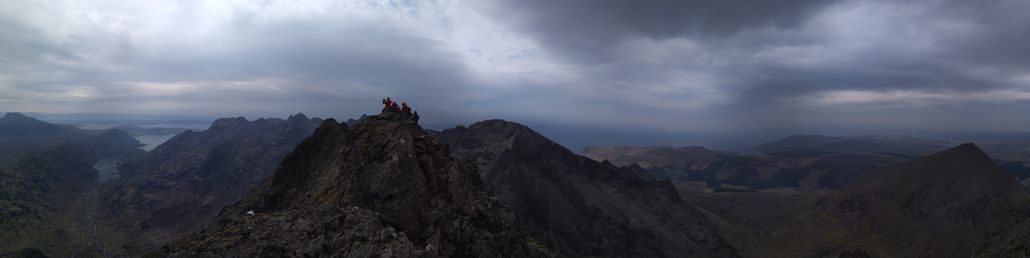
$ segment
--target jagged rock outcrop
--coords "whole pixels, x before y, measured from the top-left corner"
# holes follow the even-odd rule
[[[491,257],[523,257],[544,255],[532,240],[517,229],[515,214],[481,191],[481,185],[474,165],[455,160],[435,137],[429,136],[415,123],[391,114],[366,117],[351,128],[330,118],[284,160],[273,176],[238,203],[222,210],[216,224],[163,248],[160,253],[176,256],[212,255],[223,256],[285,256],[406,257],[410,256]],[[285,232],[290,238],[271,237],[273,232]],[[254,216],[247,215],[247,211],[254,211]]]
[[[988,243],[989,239],[1009,230],[1014,225],[1030,217],[1030,198],[1021,185],[1009,176],[975,145],[967,143],[923,158],[897,164],[868,173],[852,184],[831,195],[819,203],[819,207],[855,232],[871,232],[884,236],[888,242],[891,254],[908,257],[964,257],[973,255],[978,247]]]
[[[118,170],[123,179],[102,193],[104,198],[98,217],[102,227],[111,229],[104,237],[113,254],[122,255],[138,254],[158,247],[167,242],[199,229],[212,221],[222,207],[236,202],[250,189],[272,174],[283,158],[289,153],[323,121],[318,118],[309,118],[302,114],[296,114],[287,119],[265,118],[249,121],[242,117],[217,119],[208,130],[198,132],[187,131],[177,135],[163,144],[135,159],[129,160]]]
[[[669,181],[655,181],[639,168],[619,168],[607,162],[599,162],[577,155],[522,125],[501,120],[486,120],[466,127],[458,127],[438,133],[439,137],[452,147],[455,156],[476,161],[487,190],[511,206],[522,222],[546,245],[569,257],[597,256],[682,257],[686,256],[709,257],[734,257],[737,253],[720,237],[702,212],[682,200],[674,186]]]

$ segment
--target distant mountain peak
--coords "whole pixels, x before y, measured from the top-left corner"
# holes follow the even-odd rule
[[[7,112],[3,118],[4,119],[31,119],[35,120],[35,119],[24,115],[18,112]]]
[[[225,128],[234,126],[248,122],[248,121],[245,117],[239,116],[241,117],[229,118],[221,118],[214,121],[209,129]]]
[[[973,143],[964,143],[949,149],[932,154],[928,158],[946,159],[949,158],[975,158],[979,160],[986,161],[990,161],[991,159],[985,152]]]
[[[486,120],[475,123],[469,126],[469,128],[476,127],[482,127],[494,129],[504,129],[522,131],[533,131],[528,127],[516,122],[509,121],[501,119],[489,119],[491,120]]]
[[[23,123],[42,124],[49,124],[47,123],[32,117],[27,116],[21,113],[15,112],[8,112],[0,121],[8,123],[20,123],[25,124]]]
[[[893,191],[900,191],[900,187],[918,187],[935,182],[954,184],[960,184],[972,188],[995,189],[992,191],[1000,191],[1004,189],[1019,189],[1018,183],[1010,177],[984,152],[973,143],[965,143],[915,160],[900,163],[868,173],[853,184],[842,189],[846,191],[855,191],[877,189]],[[928,187],[939,187],[942,185],[933,185]],[[899,186],[892,188],[891,184]]]
[[[295,120],[293,119],[302,120],[306,120],[309,118],[303,113],[302,112],[292,115],[290,115],[287,120]]]
[[[76,129],[63,127],[58,125],[52,124],[15,112],[8,112],[0,121],[0,138],[9,137],[23,139],[37,137],[47,137],[76,132],[80,130]]]
[[[905,243],[934,244],[933,248],[926,246],[905,246],[906,249],[924,253],[904,253],[900,256],[938,257],[967,252],[983,243],[984,239],[1005,230],[1020,220],[1030,211],[1030,198],[1020,184],[1008,175],[974,144],[967,143],[914,160],[895,164],[882,169],[872,171],[825,199],[820,206],[845,224],[867,229],[885,235],[894,243]],[[947,238],[956,232],[971,232],[960,238]]]

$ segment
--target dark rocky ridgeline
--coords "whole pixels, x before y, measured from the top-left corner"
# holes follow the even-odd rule
[[[850,185],[820,201],[818,207],[832,216],[855,232],[869,232],[886,237],[889,252],[902,257],[966,257],[988,250],[1004,251],[1005,246],[997,239],[1018,239],[1021,232],[1013,231],[1014,225],[1030,217],[1030,197],[1014,179],[1006,175],[989,157],[973,144],[965,144],[922,158],[897,164],[868,173]],[[991,248],[980,248],[985,245]]]
[[[120,130],[86,130],[64,125],[52,124],[29,117],[19,113],[6,113],[0,120],[0,167],[7,166],[22,159],[26,154],[34,154],[48,151],[48,149],[60,144],[73,143],[85,150],[96,150],[108,155],[124,155],[140,146],[140,143]],[[94,153],[87,153],[88,156],[94,156]]]
[[[720,237],[706,215],[681,199],[673,185],[667,181],[655,181],[638,167],[619,168],[607,162],[599,162],[575,154],[522,125],[501,120],[488,120],[466,127],[457,127],[436,134],[450,146],[455,156],[476,161],[486,188],[504,202],[510,204],[521,222],[545,245],[556,250],[563,256],[575,257],[592,256],[626,257],[630,256],[649,257],[737,257],[736,251]]]
[[[126,161],[118,170],[123,179],[102,193],[104,197],[98,216],[102,228],[106,230],[103,241],[111,247],[109,251],[116,255],[131,255],[151,250],[193,231],[198,230],[214,219],[221,208],[239,200],[244,194],[274,172],[280,161],[289,153],[323,121],[318,118],[309,118],[301,113],[285,119],[258,119],[250,122],[241,117],[219,119],[208,129],[200,132],[188,131],[182,133],[136,159]]]
[[[301,256],[382,257],[435,256],[468,257],[522,257],[541,256],[547,254],[517,229],[515,214],[481,191],[481,185],[474,165],[454,159],[436,138],[428,135],[416,123],[388,115],[366,117],[352,127],[329,119],[291,153],[270,178],[239,202],[222,210],[216,224],[162,248],[158,255],[187,256],[207,255],[226,256]]]
[[[25,115],[11,112],[4,115],[0,120],[0,139],[22,139],[20,140],[35,138],[53,137],[72,133],[79,130],[75,128],[47,123]]]

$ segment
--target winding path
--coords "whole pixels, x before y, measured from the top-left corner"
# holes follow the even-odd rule
[[[108,258],[106,251],[103,247],[99,242],[97,226],[94,219],[96,212],[96,205],[91,209],[86,216],[89,222],[89,226],[91,229],[91,236],[89,240],[84,246],[74,252],[71,256],[73,258],[77,256],[81,252],[93,247],[100,251],[101,255],[106,258]],[[97,198],[99,195],[97,191],[95,185],[92,188],[92,198]]]

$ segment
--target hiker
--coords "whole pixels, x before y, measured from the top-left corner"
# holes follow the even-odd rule
[[[390,109],[391,112],[400,113],[400,109],[397,103],[395,102],[390,102],[391,105],[389,109]]]
[[[420,117],[417,111],[414,111],[411,117],[412,120],[416,123],[418,123],[418,121]]]
[[[392,107],[396,105],[397,104],[393,102],[390,97],[385,98],[387,99],[383,99],[383,101],[384,107],[382,111],[383,113],[393,111]]]
[[[409,106],[405,103],[407,102],[402,102],[402,107],[400,111],[402,112],[399,112],[406,115],[410,115],[411,114],[411,110]]]

